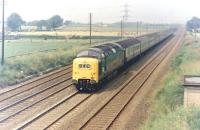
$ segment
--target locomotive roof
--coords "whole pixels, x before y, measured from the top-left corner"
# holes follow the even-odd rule
[[[103,44],[101,45],[100,45],[92,47],[93,48],[97,48],[102,50],[103,52],[112,51],[111,49],[113,48],[109,46],[111,45],[107,44]]]
[[[98,48],[104,51],[104,52],[111,51],[114,49],[117,50],[121,49],[121,46],[117,45],[119,44],[113,43],[106,43],[108,44],[104,44],[96,46],[93,48]]]
[[[153,36],[157,36],[158,34],[158,32],[154,32],[154,33],[147,34],[137,37],[139,39],[144,38],[148,38]]]
[[[130,38],[132,39],[129,39],[117,42],[117,43],[123,47],[124,48],[126,48],[135,44],[139,44],[141,42],[139,40],[135,38]]]
[[[100,45],[85,49],[81,51],[77,54],[77,57],[96,57],[100,59],[101,58],[104,56],[106,56],[113,53],[117,53],[115,52],[120,49],[120,46],[116,44],[112,43],[106,43],[108,44],[104,44]]]
[[[122,49],[121,46],[117,45],[119,44],[113,43],[106,43],[108,44],[104,44],[92,47],[95,49],[100,49],[105,56],[110,55],[108,54],[116,53],[116,51]]]

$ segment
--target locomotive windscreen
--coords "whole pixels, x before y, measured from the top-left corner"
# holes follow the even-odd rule
[[[86,50],[82,51],[79,53],[77,55],[78,59],[80,57],[94,57],[100,59],[101,59],[101,54],[95,51],[91,50]]]

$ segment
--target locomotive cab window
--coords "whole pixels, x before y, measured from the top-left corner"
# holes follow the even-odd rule
[[[91,65],[89,64],[79,64],[79,68],[87,69],[91,68]]]
[[[101,54],[95,51],[91,50],[87,50],[85,51],[79,52],[77,55],[78,59],[80,57],[95,57],[99,59],[101,59]]]

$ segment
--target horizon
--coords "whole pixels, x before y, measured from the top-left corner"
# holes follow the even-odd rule
[[[65,20],[70,20],[76,22],[84,23],[88,23],[89,19],[89,13],[91,12],[93,16],[93,23],[114,23],[120,21],[124,15],[125,9],[124,5],[128,3],[128,22],[133,22],[140,21],[152,23],[177,23],[184,24],[190,19],[194,16],[199,16],[198,12],[200,11],[198,8],[198,2],[194,0],[187,1],[175,0],[162,1],[156,0],[147,1],[143,0],[137,0],[133,1],[129,0],[105,0],[99,1],[85,0],[83,5],[78,0],[70,1],[56,0],[49,1],[45,0],[41,1],[37,0],[31,1],[24,0],[20,0],[16,1],[6,0],[5,3],[5,21],[11,13],[16,13],[20,15],[24,21],[28,22],[36,20],[45,20],[49,18],[54,15],[59,15]],[[183,2],[180,7],[179,2]],[[2,8],[2,3],[1,6]]]

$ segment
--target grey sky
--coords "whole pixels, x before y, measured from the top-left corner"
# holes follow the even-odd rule
[[[42,19],[47,19],[53,15],[57,14],[61,15],[64,19],[67,19],[75,21],[88,22],[88,13],[91,12],[93,13],[93,18],[95,22],[114,22],[119,21],[121,16],[123,15],[122,11],[124,10],[123,6],[126,2],[130,5],[129,10],[130,10],[129,15],[130,13],[129,21],[134,21],[138,20],[150,22],[177,22],[182,23],[184,22],[193,16],[200,16],[200,7],[199,9],[200,1],[198,0],[6,0],[6,16],[10,15],[13,12],[17,12],[22,16],[25,21],[37,20]],[[1,6],[2,8],[2,3]]]

